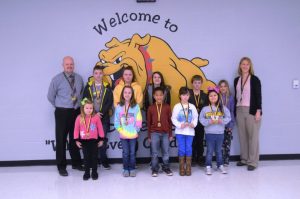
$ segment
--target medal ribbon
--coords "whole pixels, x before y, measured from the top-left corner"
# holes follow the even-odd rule
[[[88,125],[86,125],[86,121],[84,118],[84,125],[87,132],[86,133],[87,136],[89,136],[89,133],[91,121],[92,116],[90,116],[88,123]]]
[[[94,82],[94,85],[93,85],[96,92],[96,98],[98,101],[102,92],[103,92],[102,86],[101,84],[100,90],[97,90],[97,88]],[[102,109],[103,104],[105,93],[106,89],[105,91],[104,89],[104,95],[103,93],[102,98],[100,102],[100,112]]]
[[[124,108],[125,106],[125,117],[126,123],[128,118],[128,113],[130,105],[129,103],[127,108],[125,103]]]
[[[188,118],[189,108],[189,104],[188,102],[187,113],[185,111],[182,103],[181,102],[182,109],[186,119],[186,122],[188,122]]]
[[[162,104],[161,104],[160,108],[158,108],[158,104],[156,103],[157,112],[158,116],[158,122],[162,121],[161,120]]]
[[[219,103],[216,108],[216,112],[213,111],[211,104],[209,104],[211,111],[212,115],[215,116],[216,116],[218,111],[219,105]]]
[[[197,95],[196,96],[194,92],[194,97],[196,104],[196,108],[201,108],[199,107],[200,101],[200,93]],[[197,96],[199,97],[196,97]]]

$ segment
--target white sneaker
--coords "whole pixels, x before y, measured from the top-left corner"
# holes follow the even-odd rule
[[[227,172],[224,166],[222,165],[220,165],[218,169],[222,174],[227,174]]]
[[[206,166],[206,175],[212,175],[211,166]]]

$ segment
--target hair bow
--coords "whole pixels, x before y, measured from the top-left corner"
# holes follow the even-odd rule
[[[88,100],[89,99],[85,98],[81,101],[81,105],[84,106]]]
[[[216,87],[208,87],[208,92],[213,91],[214,91],[219,94],[220,90],[218,86],[214,86]]]

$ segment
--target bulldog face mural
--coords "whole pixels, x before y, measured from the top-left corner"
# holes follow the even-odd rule
[[[207,87],[216,85],[212,81],[208,80],[200,68],[208,65],[208,60],[197,58],[192,59],[191,61],[186,59],[177,57],[169,45],[162,39],[148,34],[143,37],[137,34],[134,34],[131,39],[128,39],[121,42],[116,38],[114,38],[106,44],[107,50],[101,50],[99,54],[100,61],[97,64],[105,66],[104,72],[106,76],[107,81],[114,87],[122,77],[122,69],[127,65],[131,65],[135,72],[138,83],[145,89],[147,84],[151,82],[151,78],[152,72],[159,71],[163,74],[166,84],[171,86],[171,102],[172,108],[178,101],[178,92],[180,87],[185,86],[192,87],[190,82],[193,75],[200,75],[203,79],[202,89],[206,92]]]

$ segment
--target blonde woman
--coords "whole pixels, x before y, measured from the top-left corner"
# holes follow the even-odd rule
[[[261,123],[262,107],[261,83],[258,77],[254,75],[253,66],[251,59],[247,57],[243,57],[240,61],[238,71],[239,76],[234,80],[235,95],[236,111],[236,119],[240,144],[240,160],[237,164],[237,166],[242,166],[247,165],[248,171],[252,171],[256,169],[258,165],[259,157],[259,131]]]

